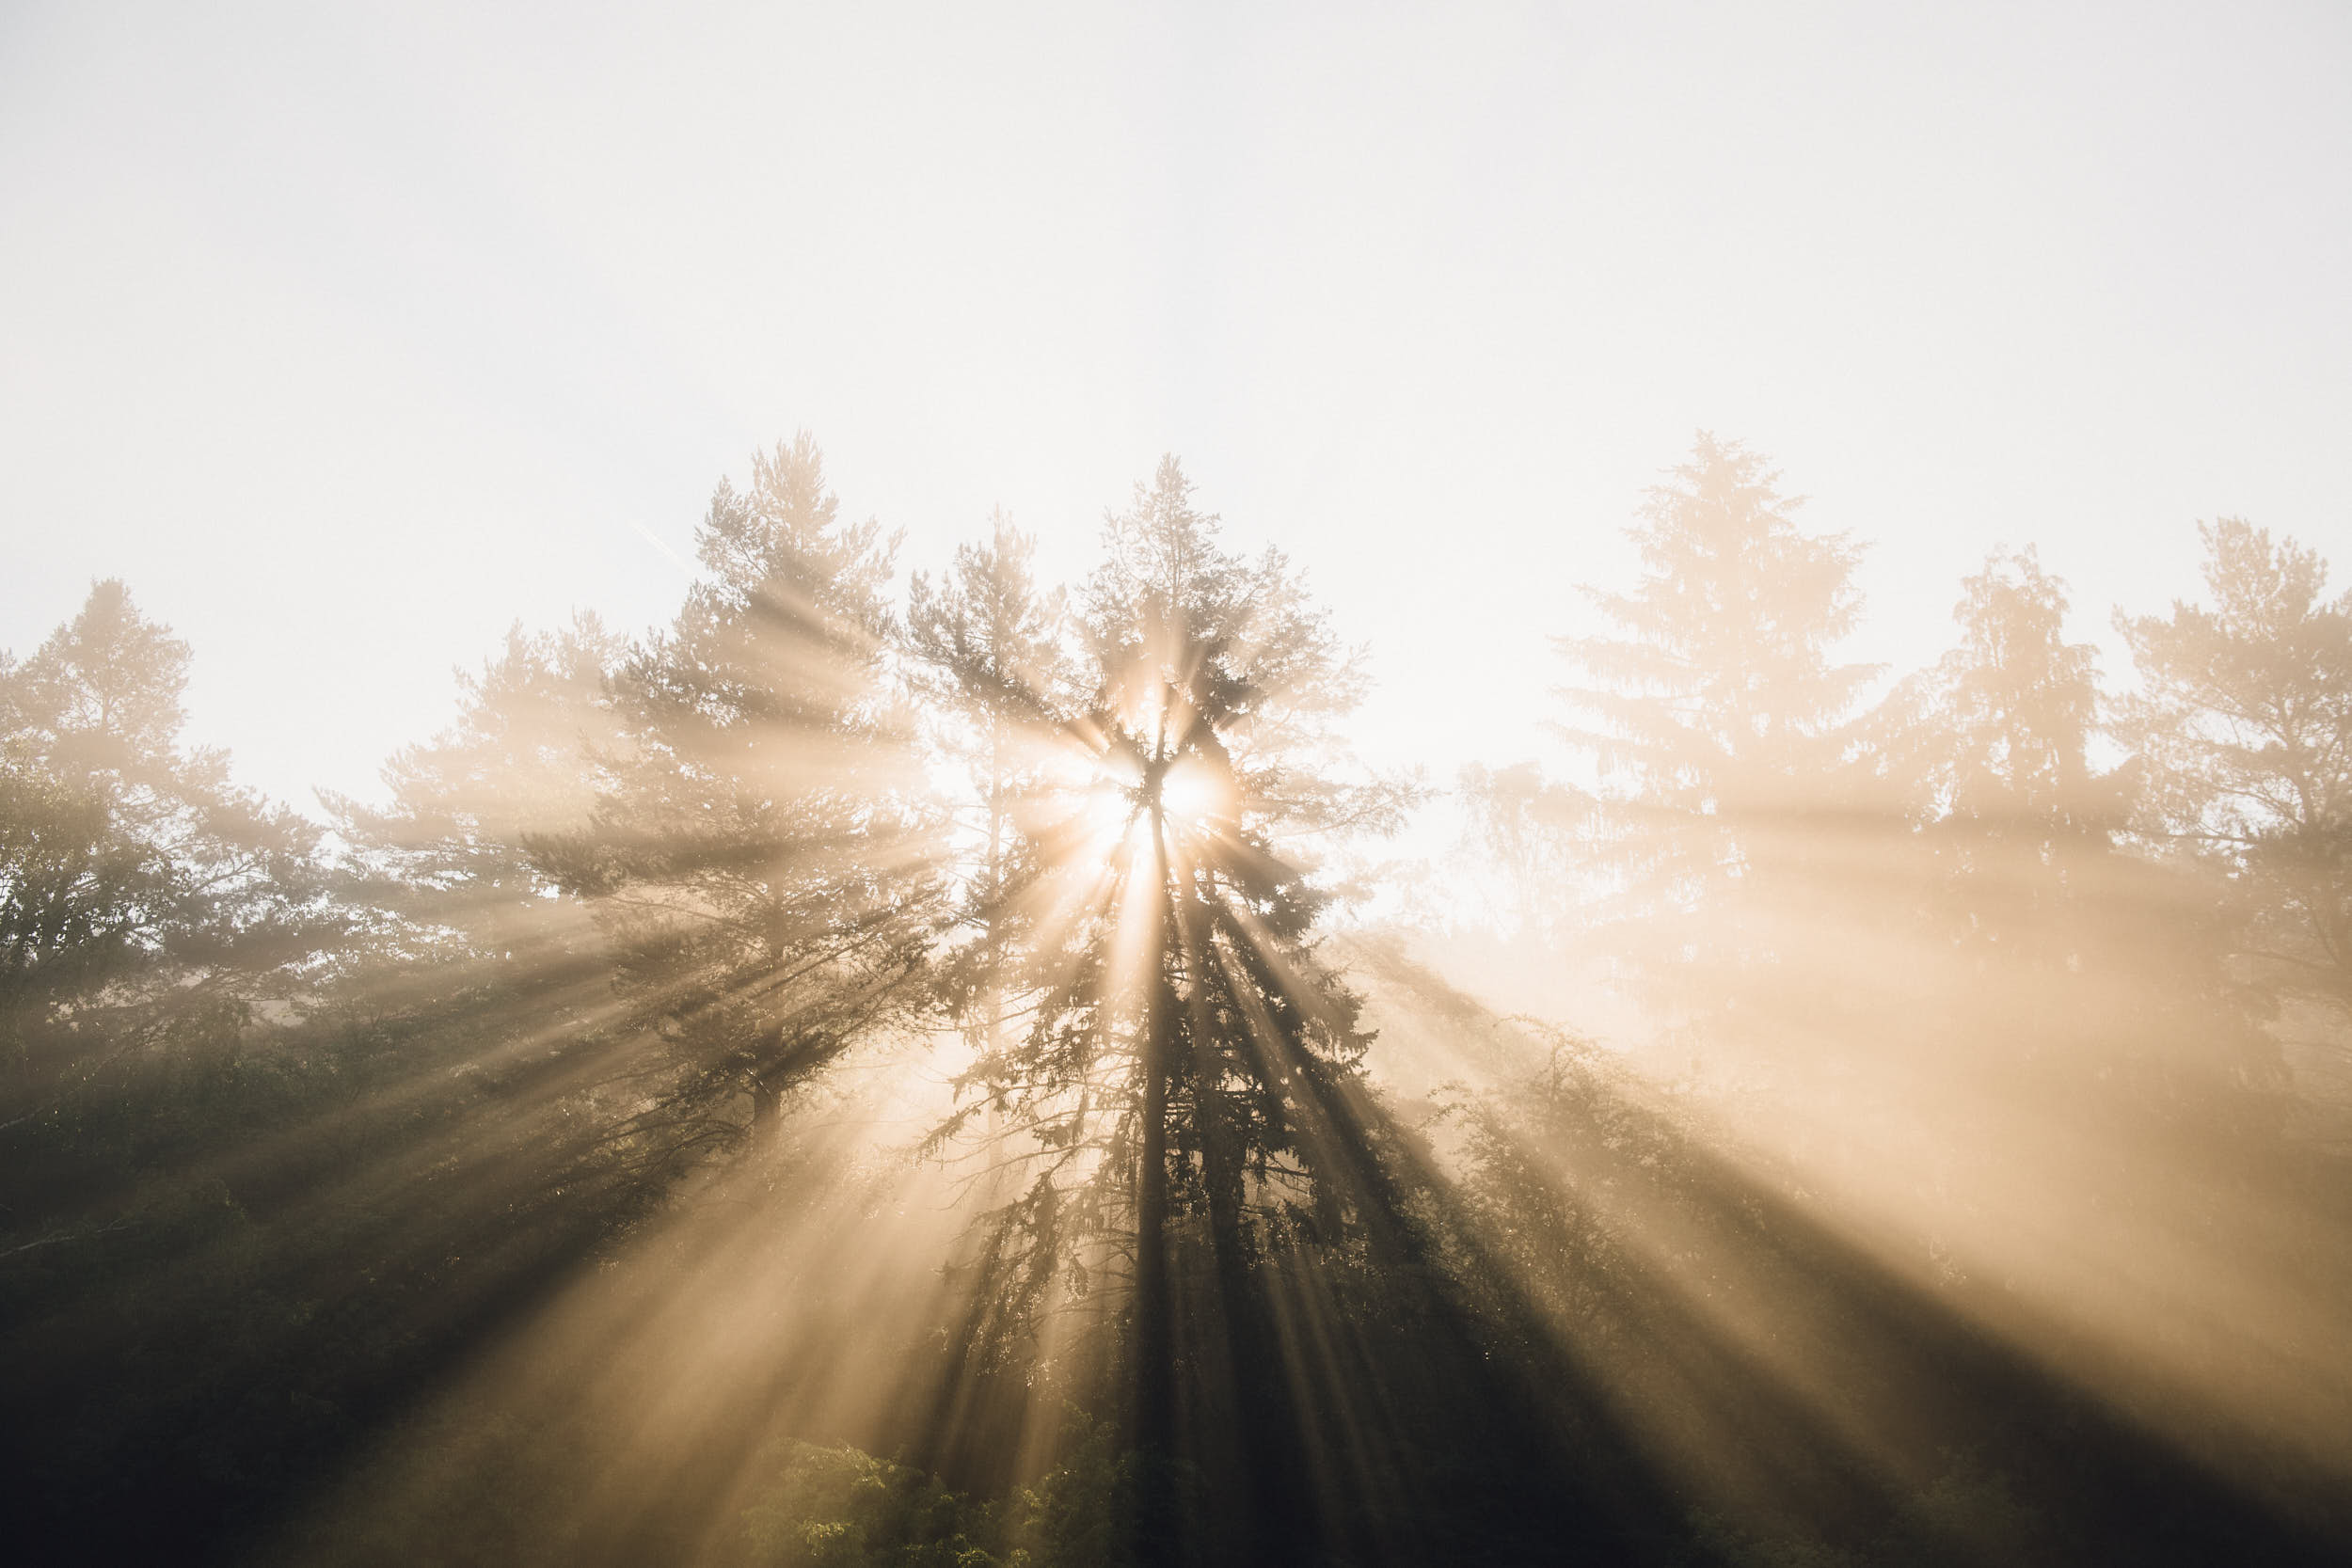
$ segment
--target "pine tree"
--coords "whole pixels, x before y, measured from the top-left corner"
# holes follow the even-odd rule
[[[2318,999],[2352,1017],[2352,593],[2326,597],[2327,564],[2315,552],[2232,517],[2201,527],[2210,608],[2175,602],[2169,616],[2117,617],[2138,670],[2144,690],[2122,705],[2117,728],[2146,774],[2146,827],[2159,840],[2228,877],[2244,927],[2243,952],[2281,990]]]
[[[1630,963],[1662,1004],[1720,1037],[1740,1003],[1740,976],[1766,973],[1782,958],[1775,935],[1787,923],[1768,906],[1804,872],[1811,821],[1848,747],[1847,715],[1871,669],[1833,662],[1832,650],[1855,626],[1861,599],[1851,578],[1860,552],[1842,535],[1806,535],[1762,456],[1701,433],[1691,458],[1648,494],[1629,536],[1639,550],[1643,575],[1629,594],[1586,590],[1614,631],[1556,641],[1585,679],[1559,691],[1585,721],[1559,727],[1566,739],[1597,759],[1603,787],[1586,841],[1609,887],[1616,957]]]
[[[1254,1273],[1286,1239],[1336,1238],[1379,1206],[1380,1175],[1348,1101],[1365,1042],[1353,997],[1314,953],[1311,934],[1329,897],[1309,870],[1316,839],[1392,826],[1410,792],[1356,768],[1336,726],[1362,691],[1361,674],[1279,553],[1248,562],[1219,546],[1217,518],[1198,510],[1181,467],[1170,458],[1105,529],[1106,559],[1080,597],[1085,696],[1061,707],[1062,754],[1020,801],[1025,880],[1011,891],[1021,936],[1012,958],[1032,999],[1026,1029],[980,1055],[962,1079],[963,1122],[990,1114],[1031,1173],[989,1238],[980,1289],[1033,1309],[1061,1275],[1082,1286],[1119,1255],[1133,1258],[1128,1354],[1135,1372],[1132,1427],[1155,1487],[1137,1518],[1138,1549],[1168,1549],[1153,1521],[1174,1508],[1164,1464],[1181,1449],[1178,1367],[1188,1367],[1188,1418],[1233,1421],[1244,1448],[1265,1439],[1264,1404],[1279,1376],[1269,1335],[1256,1318]],[[1223,1307],[1207,1317],[1177,1306],[1205,1291]],[[1010,1312],[988,1328],[1009,1338],[1023,1325]]]
[[[341,837],[353,847],[353,883],[344,895],[373,911],[367,936],[373,958],[433,970],[433,988],[447,992],[452,976],[437,959],[542,972],[573,969],[593,937],[578,901],[561,896],[525,847],[526,837],[579,831],[596,804],[598,781],[626,752],[607,680],[626,643],[588,613],[557,633],[532,635],[512,627],[501,651],[477,673],[461,672],[459,718],[432,741],[404,748],[382,769],[389,799],[380,807],[335,794],[325,797]]]
[[[288,998],[336,929],[310,824],[230,784],[226,755],[182,744],[188,646],[139,613],[121,582],[96,582],[81,611],[21,665],[0,664],[0,1042],[9,1069],[10,1119],[33,1114],[74,1084],[160,1051],[230,1041],[264,1002]]]
[[[603,783],[630,754],[607,681],[626,644],[588,614],[555,632],[529,636],[517,626],[478,673],[461,673],[456,721],[429,741],[401,749],[380,772],[388,796],[381,805],[325,794],[344,852],[339,899],[355,917],[310,1008],[315,1033],[349,1080],[409,1108],[409,1136],[448,1140],[437,1160],[444,1225],[491,1230],[522,1219],[545,1241],[601,1233],[659,1196],[676,1168],[654,1157],[660,1142],[614,1137],[629,1111],[602,1091],[639,1043],[612,992],[613,957],[588,901],[562,886],[533,854],[532,843],[584,831]]]
[[[2055,918],[2090,863],[2106,860],[2109,832],[2119,824],[2121,780],[2094,778],[2089,760],[2098,699],[2093,646],[2064,640],[2065,585],[2043,571],[2031,546],[2012,555],[1992,554],[1979,573],[1965,578],[1953,615],[1962,639],[1934,667],[1901,683],[1872,717],[1873,764],[1923,831],[1919,845],[1935,862],[1947,920],[1962,942],[2004,943],[2062,962],[2066,955],[2034,928],[2037,912]]]
[[[2223,962],[2226,937],[2190,868],[2155,863],[2119,846],[2138,769],[2096,773],[2090,760],[2099,712],[2094,647],[2065,638],[2066,591],[2031,550],[1994,555],[1962,585],[1959,642],[1934,667],[1900,685],[1872,720],[1881,772],[1909,804],[1914,834],[1883,840],[1878,879],[1909,895],[1880,906],[1890,928],[1908,914],[1915,948],[1906,980],[1887,988],[1885,1020],[1870,1036],[1882,1055],[1909,1045],[1907,1092],[1938,1104],[1937,1135],[1968,1141],[1988,1180],[2034,1157],[2031,1130],[2062,1114],[2081,1137],[2111,1136],[2110,1169],[2158,1153],[2183,1159],[2184,1137],[2205,1149],[2261,1136],[2271,1122],[2276,1057]],[[1982,1125],[1966,1129],[1962,1107],[1973,1107]]]
[[[623,995],[652,1043],[614,1088],[626,1129],[677,1159],[772,1129],[784,1095],[923,1002],[916,981],[940,910],[936,817],[887,661],[892,629],[885,598],[894,546],[873,523],[842,523],[814,442],[805,435],[755,458],[749,490],[720,484],[699,535],[699,558],[711,576],[692,588],[671,630],[622,659],[611,690],[624,746],[586,831],[530,839],[542,870],[592,901],[615,955]]]
[[[937,584],[918,571],[911,582],[906,632],[919,690],[934,721],[935,741],[965,772],[972,792],[963,826],[973,842],[961,896],[962,922],[976,940],[966,949],[941,954],[938,961],[952,1007],[971,1024],[982,1050],[1001,1050],[1007,1026],[1008,950],[1019,917],[1008,895],[1028,871],[1016,813],[1054,777],[1064,748],[1060,715],[1070,707],[1072,673],[1063,641],[1067,609],[1062,592],[1042,590],[1034,576],[1034,539],[1015,530],[1001,509],[992,516],[989,540],[959,546],[950,571]]]

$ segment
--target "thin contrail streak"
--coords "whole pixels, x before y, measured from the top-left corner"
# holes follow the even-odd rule
[[[629,526],[664,557],[690,578],[694,575],[694,568],[659,536],[642,523],[629,518]]]

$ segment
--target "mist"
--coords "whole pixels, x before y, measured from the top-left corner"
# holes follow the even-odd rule
[[[1890,19],[1829,7],[1622,19],[1569,10],[682,17],[27,9],[0,24],[0,184],[11,196],[0,452],[0,1372],[11,1555],[35,1562],[749,1564],[2321,1564],[2352,1549],[2352,598],[2340,467],[2349,36],[2321,9]]]

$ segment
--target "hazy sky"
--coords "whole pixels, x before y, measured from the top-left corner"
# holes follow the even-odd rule
[[[2352,563],[2352,6],[1116,7],[117,6],[0,1],[0,641],[24,655],[106,574],[196,645],[195,728],[269,790],[368,789],[383,755],[447,721],[453,664],[478,661],[510,621],[550,625],[580,605],[638,628],[674,607],[692,531],[714,480],[800,426],[818,435],[847,508],[906,530],[909,564],[937,563],[1001,501],[1073,574],[1090,561],[1103,511],[1174,449],[1239,544],[1280,543],[1376,659],[1370,746],[1435,767],[1537,754],[1557,668],[1545,638],[1581,620],[1573,584],[1624,578],[1623,528],[1643,488],[1706,427],[1770,452],[1815,524],[1872,539],[1863,657],[1916,664],[1946,644],[1957,580],[1994,542],[2033,542],[2075,589],[2077,635],[2194,589],[2195,519],[2235,512]]]

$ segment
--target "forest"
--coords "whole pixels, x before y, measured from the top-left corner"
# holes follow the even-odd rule
[[[1104,514],[1091,574],[1045,581],[1031,535],[999,512],[948,560],[921,562],[836,498],[809,435],[767,449],[708,500],[692,586],[660,627],[519,626],[464,680],[447,727],[389,757],[377,793],[294,808],[245,788],[185,718],[192,651],[110,578],[42,642],[0,661],[0,1461],[18,1562],[1073,1567],[1083,1564],[2324,1564],[2352,1549],[2352,611],[2315,550],[2230,516],[2200,524],[2203,579],[2112,616],[2129,669],[2068,638],[2069,589],[2025,546],[1956,582],[1947,653],[1907,673],[1845,662],[1865,540],[1812,531],[1766,454],[1704,434],[1623,516],[1638,571],[1586,590],[1598,627],[1555,638],[1558,765],[1498,757],[1447,779],[1367,766],[1350,729],[1371,674],[1292,559],[1242,549],[1174,457]]]

